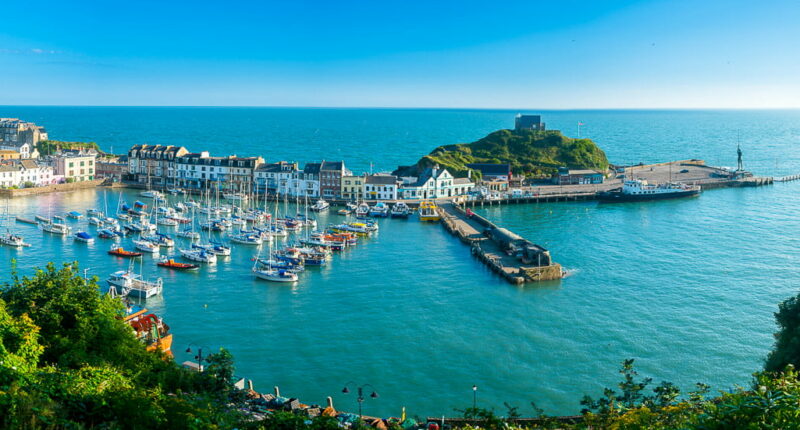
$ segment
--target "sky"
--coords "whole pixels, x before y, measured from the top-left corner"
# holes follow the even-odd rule
[[[400,1],[390,0],[346,1],[140,1],[132,2],[40,0],[10,0],[2,4],[3,23],[0,27],[0,105],[282,106],[589,109],[622,108],[800,108],[800,1],[752,1],[692,0],[648,1],[621,0],[495,1]]]

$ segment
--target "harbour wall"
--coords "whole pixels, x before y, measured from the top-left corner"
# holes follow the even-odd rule
[[[97,187],[103,185],[106,180],[104,179],[94,179],[96,180],[59,184],[50,185],[39,187],[17,189],[0,189],[0,198],[11,198],[59,192],[66,192]]]

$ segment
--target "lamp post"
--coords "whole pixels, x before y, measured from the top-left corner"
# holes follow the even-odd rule
[[[363,393],[363,388],[368,387],[372,388],[372,392],[370,395],[371,398],[375,399],[379,397],[378,393],[376,392],[374,387],[370,384],[365,384],[357,387],[358,396],[357,399],[359,411],[359,417],[362,418],[362,405],[365,399]],[[355,383],[351,381],[346,383],[343,389],[342,388],[342,393],[347,394],[350,392],[348,386]]]
[[[473,385],[472,387],[473,393],[473,410],[475,410],[477,406],[477,392],[478,388],[477,385]]]
[[[198,372],[202,372],[203,371],[203,367],[202,363],[204,358],[203,357],[203,347],[193,343],[191,343],[187,346],[186,353],[192,353],[191,345],[192,346],[194,346],[198,348],[198,354],[193,357],[197,360],[198,366]],[[210,349],[209,347],[205,346],[205,348]]]

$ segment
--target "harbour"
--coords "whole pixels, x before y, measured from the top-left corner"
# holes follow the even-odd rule
[[[576,413],[575,393],[592,393],[616,381],[609,373],[623,356],[641,357],[642,373],[657,374],[688,388],[699,373],[714,387],[726,387],[754,368],[771,343],[772,313],[776,302],[791,293],[796,267],[782,256],[793,256],[793,238],[748,220],[776,219],[786,232],[800,228],[794,220],[796,182],[749,189],[722,187],[689,199],[638,204],[599,204],[589,195],[602,190],[593,186],[531,187],[538,196],[463,202],[462,207],[548,250],[569,276],[563,279],[515,287],[471,254],[471,249],[443,227],[410,219],[377,219],[380,231],[351,250],[339,254],[327,267],[305,271],[301,282],[287,286],[255,280],[251,271],[257,250],[234,245],[228,260],[189,272],[157,267],[159,260],[145,254],[143,276],[163,279],[164,293],[147,301],[147,308],[170,324],[177,362],[192,360],[185,351],[187,343],[229,347],[237,360],[237,373],[249,376],[259,388],[277,385],[308,402],[322,404],[331,393],[338,408],[354,412],[357,406],[352,395],[337,394],[346,380],[363,380],[376,386],[382,398],[365,402],[365,415],[396,416],[398,403],[420,416],[449,416],[472,401],[471,385],[477,383],[479,404],[502,409],[504,399],[532,398],[550,413]],[[0,248],[4,261],[17,260],[21,274],[52,260],[79,262],[102,280],[115,271],[128,269],[128,261],[107,256],[107,240],[85,244],[39,232],[34,225],[14,224],[33,246],[20,249]],[[128,204],[140,199],[140,189],[98,188],[11,198],[9,213],[31,220],[37,215],[102,208],[104,191],[113,207],[120,191]],[[662,135],[652,154],[636,154],[637,147],[605,138],[611,159],[664,160],[681,153]],[[775,157],[750,149],[745,158],[749,170],[778,177],[797,171],[791,154],[776,167]],[[732,153],[727,141],[715,143],[697,154],[720,166],[712,153]],[[329,210],[315,216],[322,226],[342,222],[334,200]],[[369,160],[342,147],[343,157],[367,168]],[[329,151],[310,142],[303,148],[321,160]],[[730,312],[713,315],[706,303],[723,302]],[[764,282],[764,258],[778,262],[769,269],[773,279]],[[289,158],[294,148],[272,147],[268,150]],[[386,153],[380,164],[398,164],[397,153]],[[66,223],[94,232],[85,219]],[[678,337],[666,333],[676,327],[693,327]],[[755,249],[743,255],[735,244],[747,242]],[[492,338],[494,348],[484,351],[474,347]],[[435,347],[419,349],[419,339],[430,339]],[[487,112],[485,118],[507,121],[508,116]],[[664,282],[646,279],[636,273],[652,273]],[[573,113],[555,114],[566,124]],[[719,327],[725,327],[725,338],[715,335]],[[622,115],[616,124],[620,127],[630,117]],[[409,375],[421,383],[408,384]],[[419,152],[432,145],[424,141]],[[686,259],[687,253],[704,257]]]

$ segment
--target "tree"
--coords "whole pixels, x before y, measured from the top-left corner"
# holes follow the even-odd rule
[[[777,312],[774,314],[779,330],[774,336],[776,340],[775,345],[773,349],[768,356],[765,365],[765,369],[769,371],[779,371],[784,369],[787,365],[792,364],[797,368],[800,364],[800,295],[790,298],[781,303]]]

